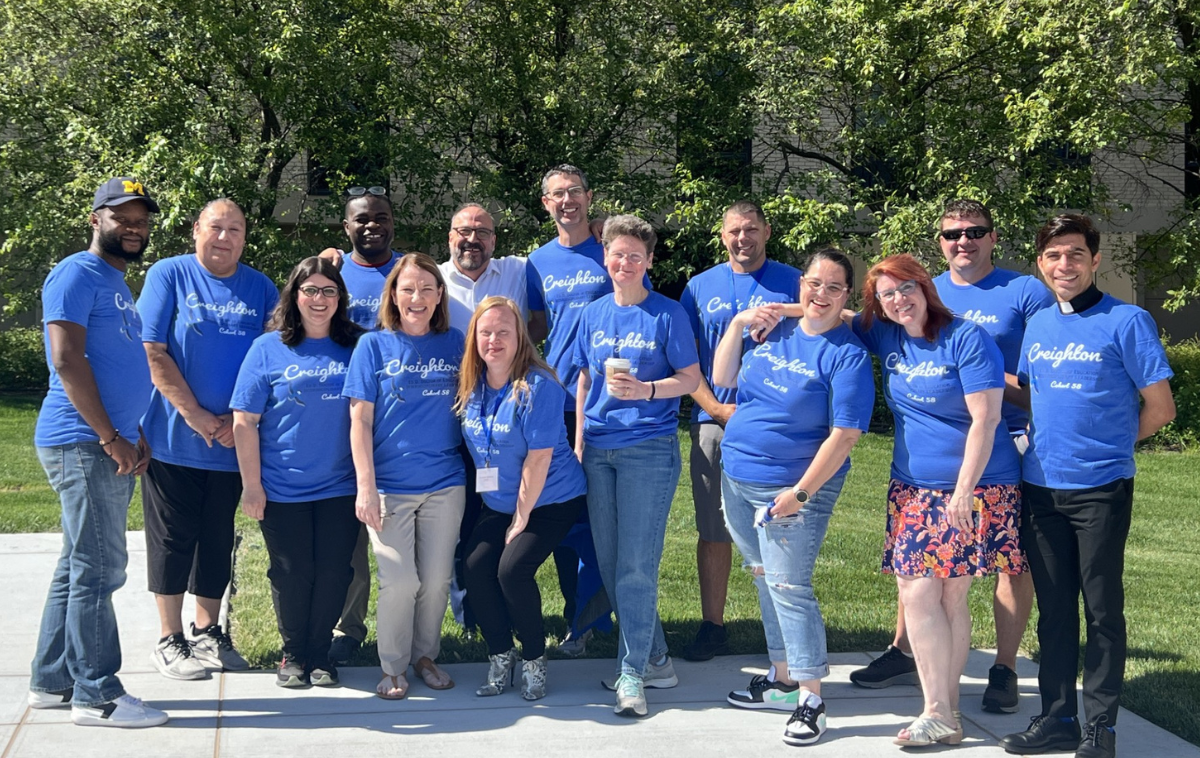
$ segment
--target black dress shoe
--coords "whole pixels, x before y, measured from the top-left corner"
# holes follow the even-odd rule
[[[1082,739],[1076,752],[1076,758],[1116,758],[1116,733],[1107,727],[1107,715],[1102,715],[1085,725]]]
[[[1081,733],[1078,721],[1074,719],[1065,722],[1058,718],[1040,715],[1031,719],[1029,728],[1024,731],[1008,735],[1000,740],[999,744],[1006,752],[1014,754],[1034,754],[1052,751],[1070,751],[1080,746]]]

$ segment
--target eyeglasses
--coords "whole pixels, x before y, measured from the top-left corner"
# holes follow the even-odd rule
[[[815,292],[823,292],[833,297],[838,297],[848,291],[848,286],[836,283],[823,283],[819,280],[807,279],[803,279],[804,284],[811,290]]]
[[[576,185],[565,189],[558,189],[548,193],[546,196],[557,202],[563,201],[568,195],[573,199],[578,199],[584,196],[586,189],[580,185]]]
[[[387,195],[388,191],[385,187],[379,186],[362,187],[361,186],[347,188],[346,193],[349,197],[361,197],[365,195],[369,195],[383,197]]]
[[[893,300],[895,295],[899,294],[904,296],[908,296],[914,293],[918,286],[917,282],[909,280],[903,283],[896,288],[877,292],[877,298],[881,300],[888,301]]]
[[[339,289],[335,286],[329,286],[319,287],[311,285],[307,285],[299,287],[299,292],[310,298],[316,297],[319,293],[329,299],[338,299],[340,294]]]
[[[968,239],[977,240],[982,238],[993,231],[992,228],[981,226],[973,226],[971,227],[940,231],[938,236],[947,241],[957,241],[961,236],[965,235]]]
[[[467,227],[452,228],[452,231],[457,235],[467,239],[474,235],[481,241],[487,241],[491,239],[495,236],[494,230],[485,228]]]
[[[647,257],[641,254],[633,253],[629,254],[625,253],[607,253],[608,256],[614,260],[620,262],[622,261],[627,262],[632,265],[640,265],[646,263]]]

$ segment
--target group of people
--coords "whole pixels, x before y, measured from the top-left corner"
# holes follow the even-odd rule
[[[53,269],[43,295],[51,383],[34,442],[63,507],[64,547],[45,612],[28,702],[36,708],[70,705],[75,723],[148,727],[168,717],[123,692],[110,596],[124,582],[124,517],[136,475],[143,474],[150,583],[164,628],[154,661],[163,675],[187,679],[246,666],[220,622],[237,502],[262,528],[283,654],[276,681],[282,687],[330,686],[365,633],[368,543],[378,565],[378,697],[404,699],[410,669],[432,690],[455,686],[436,660],[452,584],[466,593],[455,614],[469,614],[488,647],[489,666],[478,696],[497,696],[517,680],[528,701],[547,693],[545,631],[535,571],[554,554],[578,652],[610,603],[618,618],[615,713],[646,716],[646,690],[678,684],[656,606],[667,517],[682,468],[676,419],[683,394],[694,398],[691,461],[703,623],[684,656],[701,661],[725,650],[724,609],[733,543],[757,587],[770,668],[727,696],[733,706],[788,711],[784,742],[811,745],[828,729],[820,681],[829,674],[825,629],[811,578],[856,442],[869,425],[876,395],[870,355],[877,356],[896,426],[882,569],[896,575],[900,608],[894,645],[850,681],[867,688],[920,682],[925,708],[894,740],[901,745],[957,744],[963,739],[958,687],[971,640],[967,593],[972,578],[996,574],[997,658],[982,705],[985,710],[1017,710],[1015,659],[1035,593],[1039,599],[1042,714],[1000,743],[1012,753],[1074,748],[1082,758],[1115,755],[1115,722],[1125,655],[1122,561],[1132,498],[1134,444],[1172,419],[1171,372],[1149,314],[1098,291],[1099,235],[1086,216],[1058,215],[1037,236],[1038,266],[1046,284],[993,265],[996,234],[989,209],[971,199],[948,203],[936,230],[949,269],[936,279],[911,255],[888,256],[866,272],[859,315],[848,309],[856,279],[851,261],[834,247],[815,251],[800,270],[765,256],[771,229],[756,204],[737,202],[725,211],[721,235],[729,260],[693,277],[678,303],[649,286],[657,238],[651,225],[633,215],[608,218],[597,241],[587,213],[593,195],[582,170],[565,164],[548,171],[540,189],[559,236],[527,257],[494,258],[495,224],[484,207],[468,203],[451,220],[449,261],[392,251],[393,219],[384,187],[351,188],[343,221],[352,251],[331,249],[297,264],[279,294],[265,277],[240,263],[246,219],[229,199],[208,204],[195,223],[196,254],[155,262],[136,306],[122,273],[145,249],[154,202],[134,179],[119,178],[102,185],[93,202],[93,245]],[[1083,729],[1075,713],[1080,591],[1087,611]],[[196,621],[185,635],[180,614],[184,590],[197,596]]]

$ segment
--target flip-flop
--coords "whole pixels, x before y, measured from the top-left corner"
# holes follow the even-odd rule
[[[452,688],[456,685],[449,676],[427,657],[422,657],[413,664],[413,669],[423,680],[428,687],[435,690],[446,690]]]
[[[376,687],[375,694],[382,699],[389,700],[401,700],[405,698],[408,692],[409,684],[406,678],[402,675],[394,676],[385,674]]]

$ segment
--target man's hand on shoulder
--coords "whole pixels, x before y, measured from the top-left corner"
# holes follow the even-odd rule
[[[318,257],[330,262],[337,268],[340,269],[343,263],[343,251],[336,248],[330,247],[322,250],[318,255]]]

